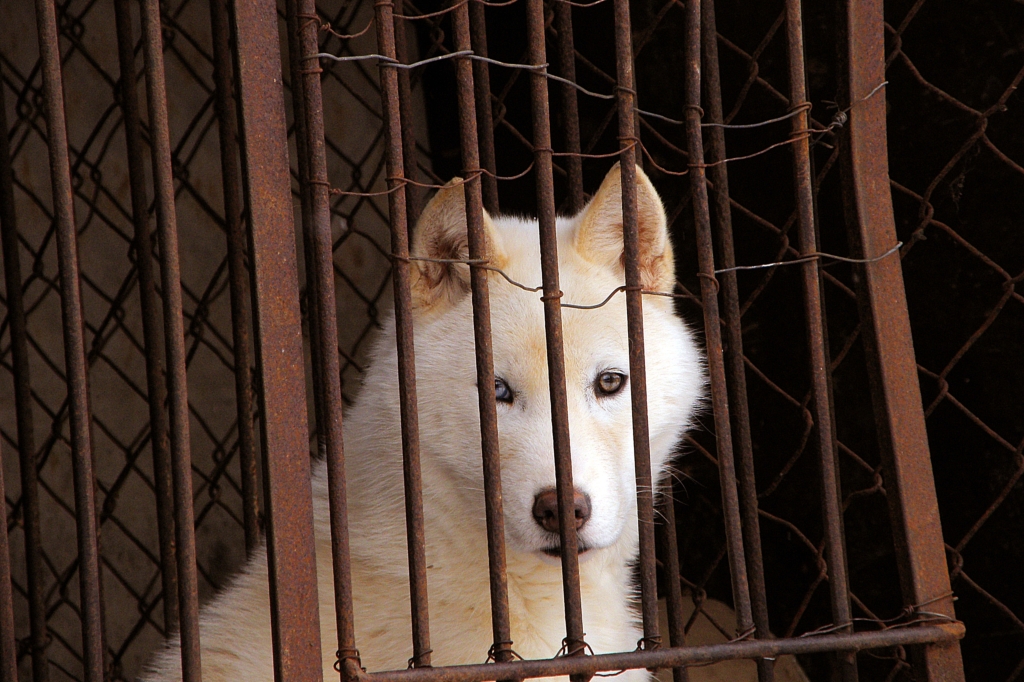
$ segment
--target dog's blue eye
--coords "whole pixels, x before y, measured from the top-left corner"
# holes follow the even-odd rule
[[[606,371],[600,374],[594,383],[595,391],[599,397],[604,397],[613,395],[619,393],[626,384],[626,376],[620,372]]]
[[[506,382],[500,378],[495,378],[495,397],[497,401],[510,404],[513,402],[514,394]]]

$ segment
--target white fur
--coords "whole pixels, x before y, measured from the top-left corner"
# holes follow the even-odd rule
[[[492,642],[471,298],[464,293],[415,312],[415,340],[432,659],[434,665],[482,663]],[[602,370],[629,371],[624,294],[595,310],[562,310],[574,484],[591,496],[592,515],[579,537],[590,549],[581,556],[581,587],[586,640],[597,653],[633,650],[642,634],[636,623],[631,565],[637,554],[638,538],[629,388],[598,400],[592,384]],[[542,302],[538,294],[522,291],[495,274],[489,279],[495,372],[517,393],[513,404],[498,403],[511,625],[515,651],[527,659],[555,656],[565,635],[560,567],[540,551],[554,542],[531,516],[536,493],[555,485]],[[368,671],[405,668],[412,652],[394,320],[380,333],[358,402],[345,416],[344,428],[350,516],[351,558],[357,646]],[[671,298],[644,296],[644,319],[652,468],[661,477],[704,389],[704,365],[692,335],[673,311]],[[273,679],[266,557],[261,551],[226,590],[203,608],[200,622],[204,681]],[[560,275],[564,303],[597,304],[624,281],[621,267],[580,252],[577,232],[585,221],[582,215],[558,220]],[[324,676],[333,679],[336,643],[326,471],[320,462],[314,465],[313,488]],[[537,221],[509,217],[486,218],[493,250],[510,278],[534,286],[541,282]],[[172,680],[180,669],[178,644],[174,639],[155,659],[146,680]],[[618,679],[647,680],[646,671],[631,671]],[[665,231],[663,214],[654,229]],[[669,245],[665,265],[672,268]]]

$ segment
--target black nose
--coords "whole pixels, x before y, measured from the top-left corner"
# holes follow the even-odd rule
[[[558,532],[559,528],[557,492],[552,488],[543,491],[536,496],[532,512],[535,520],[541,527],[550,532]],[[573,499],[574,504],[575,526],[578,531],[586,524],[590,517],[591,511],[589,496],[575,488]]]

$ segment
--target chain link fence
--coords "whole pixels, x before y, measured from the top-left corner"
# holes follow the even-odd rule
[[[1024,676],[1024,591],[1008,575],[1022,563],[1024,443],[1024,296],[1015,288],[1024,278],[1024,248],[1019,201],[1024,140],[1017,86],[1024,75],[1024,7],[963,4],[958,9],[922,0],[887,3],[889,157],[897,224],[957,613],[969,632],[962,644],[968,679],[1015,681]],[[101,520],[106,632],[112,679],[132,679],[165,633],[142,337],[116,54],[111,3],[67,0],[59,10],[81,253]],[[208,6],[199,0],[167,0],[162,9],[182,260],[201,598],[211,595],[244,559],[230,317]],[[789,637],[831,628],[804,319],[798,268],[777,265],[737,273],[768,614],[773,633]],[[51,680],[81,678],[74,518],[56,267],[32,6],[7,2],[1,9],[0,69],[12,159],[38,452],[42,558]],[[384,190],[383,126],[376,68],[371,62],[324,63],[322,79],[332,205],[343,392],[348,401],[356,394],[366,346],[390,295],[387,203]],[[854,268],[840,260],[824,260],[824,291],[853,615],[867,628],[899,627],[903,611],[856,302]],[[656,115],[638,115],[645,167],[665,201],[678,251],[680,308],[694,324],[702,315],[683,126],[682,3],[648,0],[632,6],[639,108]],[[567,25],[553,4],[546,18],[552,70],[586,90],[551,83],[556,195],[563,212],[581,207],[572,177],[593,191],[617,150],[610,2],[573,8],[572,61],[560,54]],[[726,133],[736,264],[757,265],[794,261],[796,212],[786,120]],[[711,415],[679,458],[672,494],[679,532],[680,577],[698,613],[718,625],[724,641],[743,635],[708,600],[732,600]],[[727,125],[758,124],[790,114],[783,3],[716,2],[723,105]],[[845,121],[836,96],[835,19],[827,9],[807,6],[804,19],[819,246],[825,254],[848,255],[839,177],[837,135]],[[452,64],[440,63],[412,72],[402,104],[416,152],[406,177],[434,184],[461,172]],[[532,162],[528,77],[521,69],[489,68],[497,176],[494,188],[502,211],[535,213]],[[7,517],[13,555],[20,673],[30,680],[32,650],[23,528],[30,521],[20,489],[12,378],[0,384]],[[370,0],[318,5],[323,51],[342,56],[376,53]],[[508,63],[525,63],[523,3],[495,4],[487,8],[489,57]],[[425,59],[453,51],[449,18],[439,15],[406,21],[409,54]],[[858,656],[862,680],[911,680],[908,652],[898,648]],[[828,654],[800,658],[811,680],[828,679]],[[10,325],[0,330],[0,364],[13,377]],[[419,0],[402,5],[406,16],[432,15],[444,6]],[[424,195],[421,189],[409,198],[412,217]]]

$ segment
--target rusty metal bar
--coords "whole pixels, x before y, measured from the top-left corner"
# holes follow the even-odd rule
[[[470,267],[480,417],[485,507],[487,527],[493,642],[491,653],[496,662],[509,661],[513,658],[506,571],[506,557],[498,426],[496,406],[488,283],[488,271],[475,266]],[[469,58],[461,58],[455,63],[463,169],[468,178],[464,187],[466,206],[469,258],[473,260],[489,258],[489,249],[483,215],[483,201],[480,174],[476,172],[480,165],[472,64]],[[469,9],[465,3],[456,7],[452,17],[456,51],[469,50],[471,45]]]
[[[576,658],[558,657],[549,659],[431,668],[373,673],[366,676],[367,682],[480,682],[497,679],[545,677],[572,674],[590,675],[599,672],[643,668],[654,669],[738,659],[753,659],[791,654],[805,654],[838,651],[858,651],[924,643],[946,643],[962,639],[965,627],[960,623],[944,623],[849,634],[838,634],[768,640],[753,640],[679,648],[666,648],[652,651],[606,654]]]
[[[409,270],[409,242],[405,196],[406,183],[403,174],[404,167],[397,69],[380,68],[387,150],[386,158],[389,193],[389,209],[393,256],[393,273],[401,416],[412,619],[413,649],[412,666],[419,667],[430,666],[430,647],[422,489],[420,458],[412,309]],[[388,58],[396,59],[392,0],[379,0],[375,5],[378,50]]]
[[[662,556],[664,556],[664,582],[667,588],[665,597],[668,615],[669,644],[674,648],[686,646],[685,619],[683,613],[683,600],[680,579],[680,567],[674,493],[674,478],[669,477],[663,506],[664,523],[659,526],[662,543]],[[673,682],[689,682],[689,670],[685,667],[679,666],[672,669]]]
[[[553,154],[551,139],[546,69],[539,68],[531,71],[530,79],[533,138],[542,275],[546,341],[559,520],[560,547],[566,627],[565,652],[569,657],[583,655],[586,650],[582,617],[577,534],[575,524],[574,495],[564,360],[562,343],[561,292],[559,284],[555,206],[553,184]],[[545,25],[543,0],[526,0],[528,63],[538,66],[546,64]],[[572,682],[579,682],[587,678],[577,673],[572,676]]]
[[[104,679],[104,645],[101,594],[101,570],[98,541],[98,527],[95,500],[95,483],[84,332],[84,316],[81,299],[76,228],[62,85],[61,61],[54,4],[48,0],[35,0],[41,65],[54,219],[56,224],[58,266],[60,277],[63,338],[69,409],[80,585],[80,610],[82,625],[82,663],[86,682],[99,682]]]
[[[497,213],[499,209],[499,201],[496,175],[496,161],[494,143],[494,127],[489,70],[489,64],[480,60],[473,60],[473,77],[478,135],[478,151],[480,158],[480,167],[487,171],[482,180],[482,196],[485,209],[492,213]],[[485,5],[478,2],[469,2],[471,46],[477,56],[487,57],[488,51]]]
[[[0,465],[0,504],[3,504],[4,514],[0,515],[0,682],[18,682],[17,663],[17,650],[14,625],[14,610],[12,586],[11,559],[7,530],[8,524],[6,513],[6,496],[3,475],[3,467]],[[6,124],[2,128],[6,132]]]
[[[721,274],[719,281],[721,288],[726,339],[725,356],[727,367],[732,436],[738,455],[738,491],[753,622],[756,628],[755,636],[761,639],[771,638],[767,605],[758,508],[758,503],[747,394],[737,273],[732,270]],[[722,268],[728,270],[736,265],[732,226],[724,129],[716,125],[706,129],[708,167],[707,172],[711,187],[709,196],[713,209],[711,216],[718,242]],[[701,33],[703,68],[702,82],[707,123],[724,123],[714,1],[706,0],[701,5]],[[774,678],[774,659],[757,660],[759,682],[772,682]]]
[[[134,245],[143,327],[143,338],[146,351],[146,373],[150,423],[150,438],[154,464],[154,484],[157,502],[156,510],[163,596],[164,626],[166,634],[177,631],[179,620],[179,602],[175,543],[174,498],[169,446],[168,419],[165,408],[166,390],[162,357],[164,353],[160,312],[154,281],[151,233],[144,164],[145,154],[143,146],[136,89],[135,49],[129,0],[116,0],[115,7],[120,73],[121,104],[124,118],[129,182],[134,232]]]
[[[306,174],[308,181],[307,194],[311,221],[309,233],[313,260],[305,266],[313,272],[314,290],[306,295],[316,299],[316,330],[319,355],[318,371],[322,419],[318,421],[318,439],[323,441],[328,475],[335,607],[339,654],[343,679],[354,679],[359,673],[359,662],[355,650],[355,640],[342,423],[342,398],[338,346],[338,334],[334,279],[330,205],[320,72],[315,56],[318,52],[318,25],[314,0],[288,1],[289,13],[294,13],[298,32],[289,36],[296,44],[299,59],[293,65],[293,90],[299,89],[303,100],[302,111]]]
[[[410,70],[400,69],[398,73],[398,88],[402,135],[404,176],[415,183],[419,177],[413,105]],[[405,188],[407,211],[407,226],[415,226],[421,211],[421,201],[422,189],[409,183]],[[409,63],[409,54],[405,19],[394,18],[396,57],[401,63]],[[406,7],[411,8],[411,4],[401,0],[397,0],[398,14],[407,14]]]
[[[564,82],[560,88],[564,135],[565,150],[568,154],[565,160],[565,164],[569,185],[567,213],[575,214],[584,208],[585,198],[583,187],[581,149],[577,89]],[[553,0],[554,24],[557,34],[559,72],[561,77],[574,83],[576,82],[575,57],[571,4],[562,0]]]
[[[639,566],[641,593],[641,607],[644,635],[641,641],[644,651],[661,647],[659,628],[654,517],[654,482],[651,469],[643,315],[643,284],[639,265],[640,251],[639,222],[637,200],[637,172],[636,161],[639,143],[635,129],[635,90],[629,0],[614,0],[614,27],[617,79],[617,107],[620,160],[626,304],[632,414],[632,432],[635,467],[639,538]]]
[[[955,613],[947,568],[908,312],[900,260],[895,255],[858,266],[857,290],[865,351],[872,384],[873,401],[904,603],[952,619]],[[841,106],[849,108],[849,120],[840,137],[844,198],[852,257],[871,258],[888,251],[897,241],[888,179],[885,90],[867,98],[885,79],[882,0],[845,3],[840,13],[845,29],[840,47]],[[915,678],[929,682],[964,682],[964,671],[958,641],[911,649]]]
[[[183,315],[173,177],[159,1],[145,0],[141,3],[141,19],[154,183],[167,362],[168,404],[170,415],[170,448],[174,495],[177,570],[179,583],[179,627],[184,681],[195,682],[201,681],[200,649],[198,617],[198,575],[196,563],[189,422]]]
[[[238,422],[238,450],[246,554],[251,557],[260,544],[258,485],[253,416],[253,394],[251,368],[249,298],[245,226],[243,222],[242,190],[239,172],[238,119],[235,103],[234,70],[232,54],[229,15],[227,0],[211,0],[210,5],[214,63],[215,103],[218,122],[228,262],[236,400],[236,414]]]
[[[728,555],[738,630],[743,633],[753,627],[753,622],[733,452],[728,392],[717,295],[719,286],[716,278],[702,140],[700,96],[701,88],[701,0],[686,0],[684,7],[686,17],[685,56],[686,70],[684,108],[689,169],[695,223],[705,331],[717,447],[719,473],[722,496]]]
[[[829,378],[829,363],[818,260],[811,259],[800,265],[810,358],[811,392],[817,444],[819,450],[825,555],[828,571],[833,624],[853,630],[842,523],[842,509],[838,465],[834,443]],[[814,211],[813,177],[807,131],[810,127],[809,106],[806,99],[801,8],[801,0],[786,0],[786,22],[791,110],[800,110],[791,120],[793,163],[797,210],[797,247],[802,256],[818,252]],[[835,658],[843,682],[857,682],[857,657],[851,652],[839,652]]]
[[[25,543],[27,593],[30,632],[28,640],[30,648],[34,682],[46,682],[49,678],[49,666],[46,651],[48,641],[46,604],[44,592],[37,462],[35,446],[30,373],[27,345],[27,334],[16,215],[13,190],[13,168],[11,160],[3,88],[0,88],[0,235],[2,239],[7,310],[10,330],[21,488],[22,521]]]
[[[322,666],[311,493],[304,372],[296,358],[302,358],[302,335],[287,140],[276,7],[274,0],[235,0],[234,11],[239,90],[242,115],[244,181],[250,213],[250,248],[252,267],[261,444],[263,453],[268,555],[275,679],[279,682],[290,680],[322,681]]]

